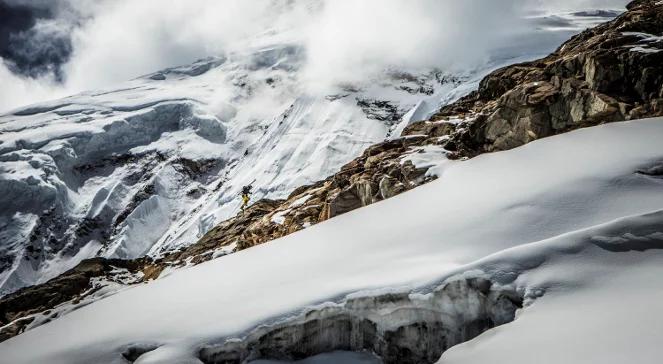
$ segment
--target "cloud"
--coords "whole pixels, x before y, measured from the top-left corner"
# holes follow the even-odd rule
[[[493,49],[504,47],[528,31],[523,15],[532,10],[547,11],[565,8],[572,10],[602,7],[622,7],[627,1],[605,0],[562,0],[554,2],[539,0],[421,0],[411,1],[389,0],[187,0],[96,0],[0,0],[0,7],[11,9],[11,22],[0,22],[0,47],[9,47],[10,53],[0,55],[4,61],[0,68],[0,110],[61,95],[107,86],[167,67],[191,62],[197,59],[231,50],[241,50],[255,43],[256,39],[276,34],[287,40],[303,44],[307,58],[304,75],[308,85],[327,86],[334,83],[365,80],[377,71],[390,66],[422,67],[435,66],[446,69],[474,67],[490,59]]]
[[[478,0],[448,1],[426,0],[414,2],[366,0],[357,2],[347,1],[328,1],[318,20],[308,30],[307,50],[309,55],[308,77],[316,81],[352,80],[358,79],[388,66],[428,67],[433,66],[444,68],[463,67],[473,67],[485,61],[492,48],[520,30],[519,7],[521,1],[488,1]]]
[[[249,2],[240,0],[227,0],[223,1],[203,0],[181,1],[176,0],[146,1],[119,0],[105,3],[97,9],[101,15],[84,27],[77,29],[72,36],[75,50],[72,61],[66,67],[69,86],[79,89],[94,87],[99,87],[171,66],[188,63],[197,59],[222,52],[225,46],[234,40],[243,38],[266,26],[266,11],[269,1],[259,0]]]
[[[0,62],[0,112],[3,110],[9,110],[21,105],[26,105],[38,101],[67,96],[68,92],[50,76],[44,76],[37,79],[22,77],[12,72],[4,62]]]
[[[67,62],[73,50],[69,34],[78,23],[74,20],[82,18],[80,14],[66,2],[37,0],[30,2],[23,0],[0,0],[0,54],[6,66],[13,72],[20,75],[35,78],[48,74],[52,75],[58,80],[62,80],[63,76],[61,66]]]

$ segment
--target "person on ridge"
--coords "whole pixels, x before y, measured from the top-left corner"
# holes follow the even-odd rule
[[[252,185],[247,185],[249,186],[244,186],[242,189],[241,195],[242,201],[241,209],[244,210],[248,204],[250,200],[250,196],[252,192]]]

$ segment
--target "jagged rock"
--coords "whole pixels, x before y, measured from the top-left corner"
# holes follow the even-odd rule
[[[423,135],[431,137],[440,137],[445,136],[451,134],[455,130],[456,126],[455,124],[451,123],[442,120],[440,121],[430,121],[414,123],[410,125],[404,129],[403,135]]]
[[[392,197],[405,191],[406,189],[405,185],[394,178],[390,176],[385,176],[380,179],[379,186],[380,197],[383,199],[387,199]]]
[[[482,80],[477,91],[446,107],[433,117],[433,121],[478,115],[461,128],[443,131],[450,136],[450,149],[472,157],[482,152],[511,149],[533,140],[577,128],[609,122],[662,115],[661,104],[663,77],[663,43],[652,39],[663,32],[663,4],[644,0],[629,3],[629,11],[610,22],[588,30],[574,37],[549,56],[543,59],[511,66],[495,71]],[[405,130],[404,135],[414,135],[430,129],[432,122],[416,122]]]
[[[332,197],[327,206],[329,210],[328,217],[331,218],[347,212],[358,208],[362,206],[362,199],[359,192],[360,188],[357,186],[353,185],[339,192],[334,196]]]
[[[388,101],[374,100],[362,98],[357,98],[356,102],[368,118],[383,121],[398,120],[405,114],[407,110],[400,109],[398,106]],[[411,93],[418,93],[420,90],[412,90],[405,87],[404,91]],[[422,92],[427,93],[424,89]]]
[[[209,253],[215,249],[221,247],[236,243],[238,250],[248,247],[253,246],[251,238],[243,235],[249,226],[269,213],[275,210],[284,201],[263,199],[252,205],[234,218],[226,221],[218,225],[202,237],[197,243],[186,248],[182,251],[168,256],[163,260],[172,262],[183,260],[189,257],[199,256],[200,254]],[[209,260],[208,258],[201,261]]]
[[[334,217],[367,205],[373,203],[373,197],[372,193],[373,189],[369,181],[363,180],[359,180],[351,185],[347,188],[337,193],[331,197],[326,207],[329,209],[328,218]]]

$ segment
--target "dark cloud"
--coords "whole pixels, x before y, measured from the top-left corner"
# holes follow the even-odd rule
[[[9,45],[9,39],[12,34],[19,32],[28,30],[34,26],[37,18],[49,17],[49,13],[48,9],[30,8],[30,7],[18,4],[11,4],[5,1],[0,1],[0,51],[5,52]]]
[[[63,81],[62,65],[68,61],[73,49],[70,35],[71,21],[62,19],[61,3],[57,1],[34,1],[0,0],[0,56],[11,71],[20,75],[35,78],[51,74],[59,81]]]

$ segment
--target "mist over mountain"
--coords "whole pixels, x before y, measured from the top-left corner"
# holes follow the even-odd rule
[[[306,51],[306,78],[312,88],[327,88],[330,83],[355,81],[368,78],[376,71],[388,66],[443,67],[476,67],[486,62],[493,50],[501,48],[532,29],[526,18],[532,14],[547,14],[600,8],[617,9],[624,7],[624,1],[570,1],[554,2],[512,0],[499,2],[480,0],[458,2],[424,0],[406,3],[395,1],[333,1],[315,0],[281,1],[260,0],[250,3],[238,0],[213,1],[209,0],[145,2],[100,0],[96,1],[65,0],[39,1],[2,0],[1,4],[3,21],[0,30],[0,80],[14,91],[1,94],[0,109],[6,110],[31,103],[110,85],[167,67],[184,64],[212,55],[243,48],[248,40],[271,34],[299,43]],[[561,43],[565,38],[561,36],[552,43]],[[458,18],[467,19],[460,24]]]

